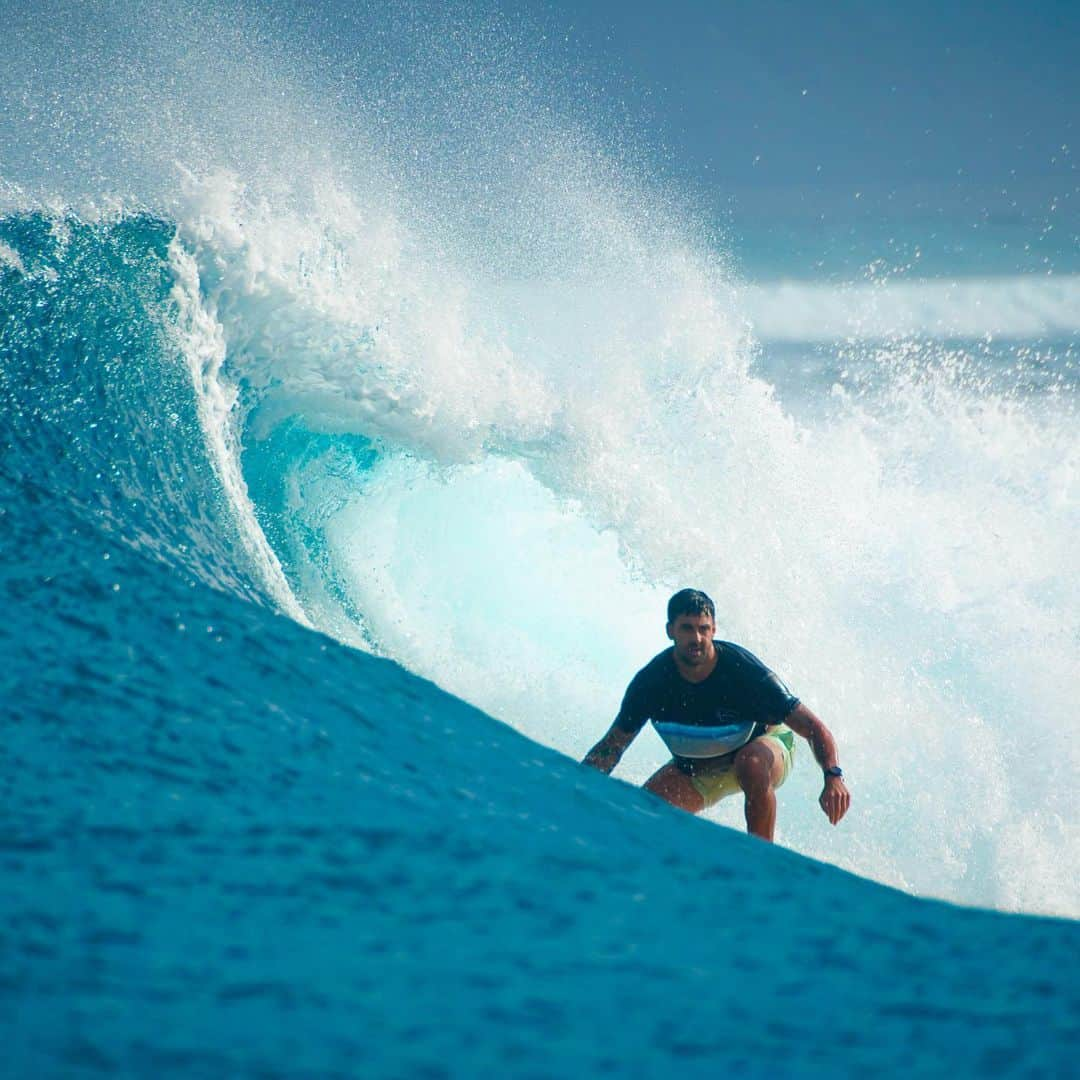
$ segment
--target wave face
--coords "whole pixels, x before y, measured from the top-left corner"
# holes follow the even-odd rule
[[[210,222],[200,208],[182,228],[138,216],[102,226],[29,215],[4,222],[10,287],[26,289],[8,384],[34,388],[10,408],[15,503],[46,482],[71,493],[67,512],[208,584],[277,607],[344,640],[392,657],[548,744],[578,756],[608,721],[629,673],[662,644],[655,626],[666,592],[684,580],[704,581],[720,602],[722,632],[766,655],[837,727],[848,767],[863,778],[871,801],[841,835],[824,835],[815,813],[812,767],[784,798],[783,842],[913,891],[1013,909],[1069,910],[1071,876],[1066,808],[1068,750],[1048,785],[1032,783],[1056,740],[1070,650],[1072,500],[1069,402],[988,394],[964,380],[963,354],[930,367],[925,348],[884,349],[884,364],[814,422],[798,422],[751,369],[752,356],[736,320],[701,275],[607,296],[602,321],[575,315],[571,290],[549,285],[424,282],[422,268],[401,270],[398,284],[358,311],[387,256],[359,236],[348,252],[328,239],[346,227],[341,214],[314,222],[245,219],[239,248],[221,242],[241,208],[225,200],[229,218]],[[951,791],[926,795],[926,777],[953,768],[956,729],[980,734]],[[626,772],[639,781],[661,758],[647,742]],[[74,382],[58,402],[43,374],[56,365]],[[323,292],[311,257],[328,249],[335,276]],[[88,339],[108,361],[104,369],[79,361]],[[162,444],[148,463],[131,433]],[[288,266],[273,265],[262,246],[287,253]]]
[[[6,180],[0,251],[5,310],[5,509],[12,561],[51,581],[123,548],[204,587],[262,606],[400,664],[562,752],[578,758],[610,721],[629,676],[661,647],[665,597],[689,582],[717,597],[721,633],[760,654],[835,730],[858,808],[840,830],[826,830],[816,805],[817,773],[806,753],[782,796],[779,840],[788,847],[914,893],[1016,911],[1080,913],[1074,743],[1062,737],[1078,630],[1073,283],[966,283],[949,294],[962,312],[950,322],[940,284],[896,286],[868,323],[814,291],[748,290],[700,228],[610,149],[516,87],[516,72],[484,68],[482,42],[463,69],[462,41],[425,46],[407,93],[356,63],[357,98],[321,83],[317,51],[306,69],[277,39],[233,13],[209,31],[191,14],[167,41],[144,27],[124,78],[155,68],[163,85],[184,85],[200,62],[201,82],[169,105],[65,77],[73,114],[50,131],[57,168],[17,158]],[[659,743],[644,735],[620,772],[637,783],[663,760]],[[116,47],[108,20],[81,27],[100,57]],[[161,608],[148,596],[146,633],[178,633]],[[773,379],[769,341],[800,349]],[[221,64],[214,38],[241,43],[237,68]],[[990,353],[954,339],[987,334],[1011,339]],[[93,138],[79,124],[77,100],[101,118]],[[131,584],[98,578],[97,606]],[[738,826],[738,807],[721,807],[718,820]],[[4,77],[38,78],[29,62]],[[43,48],[27,25],[24,52]]]
[[[792,848],[917,893],[1014,910],[1077,913],[1076,747],[1060,738],[1078,630],[1073,282],[911,283],[853,292],[878,306],[857,334],[842,289],[745,286],[695,223],[606,147],[518,88],[517,72],[412,27],[418,57],[407,93],[354,59],[355,99],[329,93],[315,49],[308,68],[235,11],[209,28],[189,14],[179,38],[143,28],[132,79],[155,63],[165,85],[184,85],[200,62],[202,81],[158,110],[81,70],[64,76],[73,114],[26,145],[55,142],[55,169],[14,159],[0,252],[15,317],[13,386],[33,387],[8,410],[19,483],[72,491],[66,514],[88,515],[198,581],[274,607],[349,643],[391,658],[543,742],[577,758],[608,724],[630,675],[662,646],[663,600],[690,582],[718,598],[720,633],[761,654],[834,729],[859,791],[859,811],[838,831],[822,829],[808,753],[784,794],[779,838]],[[59,339],[76,359],[84,341],[100,339],[108,365],[73,368],[63,404],[46,377]],[[28,59],[5,77],[39,78],[47,41],[31,19],[21,40]],[[643,735],[621,772],[637,783],[663,760],[659,742]],[[77,29],[101,57],[115,47],[106,18]],[[85,191],[112,166],[131,194]],[[98,460],[91,487],[56,461]],[[164,445],[148,463],[130,439],[138,431]],[[95,139],[81,135],[78,108],[99,110]],[[68,416],[56,449],[45,416]],[[722,807],[718,819],[738,826],[738,807]],[[221,66],[222,41],[244,62]]]
[[[1076,986],[1059,957],[1076,951],[1075,922],[969,910],[921,900],[686,815],[573,763],[402,668],[300,625],[335,608],[354,636],[391,626],[398,649],[433,641],[427,624],[379,621],[383,607],[359,607],[358,570],[324,540],[305,485],[324,485],[328,537],[336,515],[369,516],[374,530],[411,511],[431,557],[476,560],[475,540],[455,535],[464,520],[508,521],[518,544],[539,558],[538,528],[572,584],[593,589],[582,620],[650,588],[616,578],[621,552],[514,463],[442,466],[388,449],[388,438],[307,428],[289,411],[260,437],[253,420],[237,442],[228,433],[250,383],[227,383],[225,337],[174,224],[143,214],[97,223],[26,213],[0,221],[5,264],[0,270],[0,471],[3,692],[6,705],[1,923],[8,963],[0,983],[0,1015],[15,1015],[4,1056],[16,1076],[477,1075],[479,1071],[652,1075],[716,1056],[715,1016],[728,1018],[724,1056],[748,1073],[777,1048],[757,1002],[795,993],[812,970],[817,1006],[785,1018],[784,1066],[800,1074],[862,1062],[889,1077],[978,1061],[1055,1074],[1070,1060]],[[575,624],[562,579],[533,582],[532,624],[499,622],[498,587],[475,569],[458,596],[488,604],[472,647],[546,647],[537,615],[554,589],[561,629],[587,643],[594,624]],[[385,610],[422,612],[421,557],[396,532],[374,567],[410,601]],[[466,609],[441,637],[447,656],[476,625]],[[501,542],[488,544],[488,574],[505,579]],[[946,954],[949,972],[929,986],[909,973],[937,970]],[[266,535],[292,557],[271,558]],[[625,1025],[619,1040],[595,1038]]]

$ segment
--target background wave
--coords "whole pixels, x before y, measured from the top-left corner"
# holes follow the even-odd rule
[[[1000,278],[941,280],[890,280],[842,285],[805,282],[789,282],[746,287],[739,296],[756,334],[761,340],[787,342],[834,342],[848,339],[878,340],[908,337],[975,340],[998,337],[1022,341],[1047,340],[1066,345],[1080,335],[1080,275],[1044,276],[1026,275]]]

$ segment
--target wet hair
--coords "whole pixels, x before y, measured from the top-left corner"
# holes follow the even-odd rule
[[[699,590],[687,588],[679,591],[670,598],[667,609],[668,623],[672,623],[681,615],[694,615],[707,614],[715,623],[715,605],[708,595]]]

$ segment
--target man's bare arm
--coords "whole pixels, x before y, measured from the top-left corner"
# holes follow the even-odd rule
[[[817,761],[823,770],[839,765],[835,740],[825,724],[807,707],[800,702],[784,719],[785,724],[809,742]]]
[[[635,738],[638,732],[625,732],[615,721],[603,737],[588,753],[584,759],[583,763],[608,774],[615,768],[625,751]]]
[[[800,703],[785,718],[785,722],[790,728],[809,742],[817,761],[823,770],[839,765],[835,740],[827,727],[810,709]],[[833,825],[837,824],[849,809],[851,798],[843,779],[839,777],[827,777],[819,803]]]

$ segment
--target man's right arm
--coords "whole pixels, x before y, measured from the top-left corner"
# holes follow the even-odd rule
[[[627,748],[637,735],[638,731],[627,731],[621,728],[617,719],[604,736],[588,753],[582,762],[604,773],[610,773],[618,763]]]

